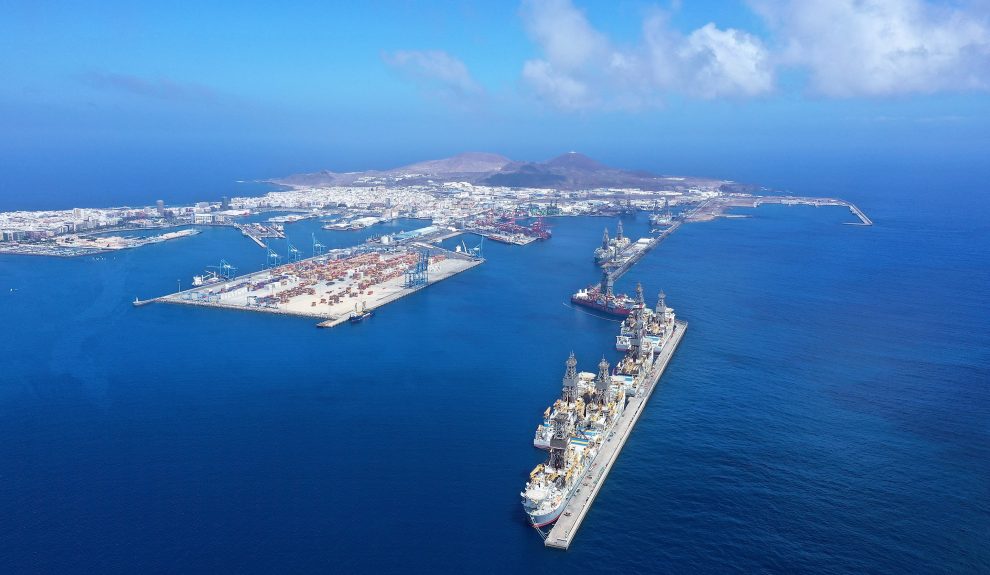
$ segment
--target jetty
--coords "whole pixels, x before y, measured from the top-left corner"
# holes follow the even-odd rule
[[[606,268],[614,280],[617,279],[626,273],[648,253],[656,247],[665,239],[680,227],[682,221],[675,221],[666,229],[655,237],[651,238],[648,244],[643,248],[637,251],[632,255],[622,260],[619,265],[613,268]]]
[[[860,221],[855,223],[851,222],[847,224],[852,225],[872,226],[873,222],[860,208],[851,202],[836,198],[827,198],[788,196],[755,196],[738,194],[716,197],[705,201],[685,214],[684,221],[692,222],[709,221],[719,217],[726,217],[725,213],[728,209],[736,207],[756,208],[764,204],[797,205],[805,205],[817,207],[826,206],[847,207]]]
[[[544,539],[545,547],[567,550],[570,546],[589,510],[640,417],[687,328],[687,322],[677,321],[669,343],[655,360],[652,368],[648,375],[642,392],[630,399],[609,436],[602,444],[600,450],[579,487],[566,505],[559,518]]]

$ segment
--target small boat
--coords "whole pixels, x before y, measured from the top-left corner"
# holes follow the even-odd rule
[[[353,324],[359,323],[363,321],[368,318],[372,317],[375,313],[371,310],[368,310],[365,303],[362,302],[360,310],[355,303],[355,310],[350,314],[349,318],[349,322]]]

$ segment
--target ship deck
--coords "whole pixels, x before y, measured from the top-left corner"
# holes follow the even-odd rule
[[[676,327],[669,343],[658,357],[648,378],[649,384],[644,393],[631,398],[608,438],[607,437],[581,485],[567,503],[561,515],[545,539],[545,546],[564,550],[568,549],[600,490],[657,385],[687,328],[687,322],[676,321]]]

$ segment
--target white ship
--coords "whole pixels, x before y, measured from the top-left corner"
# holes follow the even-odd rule
[[[588,378],[591,374],[577,374],[576,360],[573,354],[568,359],[561,398],[545,414],[551,419],[539,427],[534,444],[541,444],[544,437],[549,454],[546,462],[539,465],[533,470],[521,496],[524,509],[534,527],[542,527],[556,521],[570,497],[577,492],[584,475],[594,460],[602,438],[606,437],[625,407],[626,399],[624,385],[611,376],[608,362],[603,358],[599,364],[599,375]]]

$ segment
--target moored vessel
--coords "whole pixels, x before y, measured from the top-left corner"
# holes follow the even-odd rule
[[[635,301],[625,294],[613,294],[613,281],[609,272],[603,272],[601,282],[580,290],[572,295],[570,299],[572,304],[595,310],[610,315],[621,317],[625,317],[629,315],[634,307]]]

